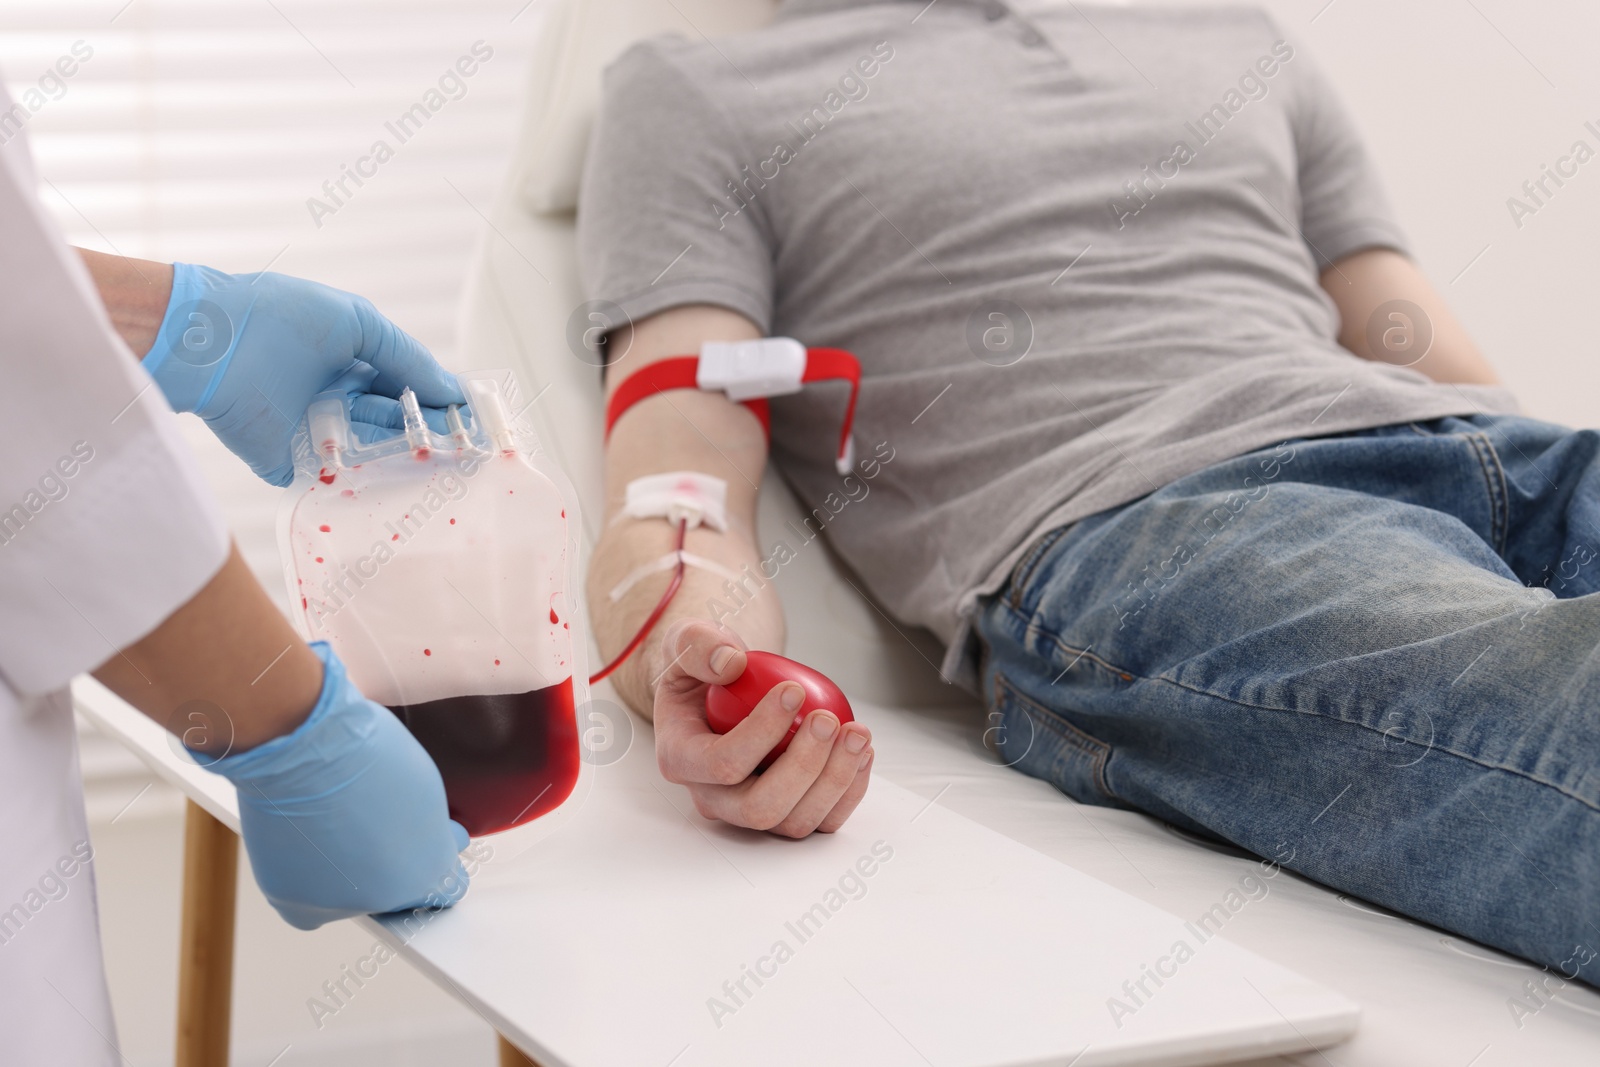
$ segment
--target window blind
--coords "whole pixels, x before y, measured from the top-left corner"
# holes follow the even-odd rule
[[[0,74],[18,107],[0,117],[0,139],[26,131],[41,181],[40,196],[75,245],[136,257],[197,262],[234,272],[273,270],[300,275],[363,294],[448,363],[454,346],[455,309],[468,264],[509,155],[526,64],[542,14],[539,0],[5,0],[0,5]],[[191,417],[186,428],[249,563],[272,594],[283,595],[273,524],[280,491],[259,482]],[[115,744],[85,736],[83,758],[92,816],[112,818],[148,775]],[[129,815],[161,807],[147,796]]]

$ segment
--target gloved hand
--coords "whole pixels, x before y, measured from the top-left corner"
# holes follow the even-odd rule
[[[205,765],[237,786],[243,839],[262,892],[288,923],[303,930],[355,915],[451,905],[465,894],[469,879],[457,854],[470,842],[465,830],[449,818],[441,775],[427,753],[390,711],[364,697],[348,678],[342,664],[324,641],[311,644],[326,666],[319,700],[307,720],[291,733]]]
[[[403,426],[397,397],[408,386],[416,393],[433,430],[446,431],[441,407],[465,402],[459,386],[424,347],[383,316],[366,299],[313,282],[280,274],[232,275],[208,268],[174,263],[173,288],[162,326],[143,362],[175,410],[198,413],[224,444],[266,481],[285,487],[294,477],[290,439],[313,397],[336,388],[352,398],[351,415],[355,435],[364,443],[390,435]]]

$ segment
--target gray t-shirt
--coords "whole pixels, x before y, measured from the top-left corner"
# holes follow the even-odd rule
[[[609,69],[579,206],[579,256],[590,297],[614,302],[635,320],[683,303],[717,303],[745,314],[765,332],[856,352],[864,373],[855,433],[859,455],[893,455],[870,481],[840,479],[833,466],[843,387],[820,385],[772,402],[773,458],[839,551],[894,616],[931,629],[949,645],[946,676],[971,682],[965,651],[976,598],[999,587],[1022,550],[1043,531],[1135,499],[1187,473],[1286,438],[1516,406],[1505,391],[1434,384],[1417,371],[1362,360],[1337,345],[1338,316],[1317,278],[1332,262],[1363,248],[1404,245],[1365,150],[1335,95],[1297,42],[1253,8],[1102,7],[1045,0],[787,0],[775,25],[722,40],[659,38],[634,46]],[[796,547],[797,530],[763,531]]]

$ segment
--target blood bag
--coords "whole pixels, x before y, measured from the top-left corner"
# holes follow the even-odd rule
[[[540,448],[535,434],[512,416],[516,379],[507,371],[461,377],[468,405],[446,409],[447,433],[431,431],[409,389],[401,397],[405,428],[401,435],[364,445],[352,434],[348,400],[341,394],[325,394],[312,403],[296,444],[296,477],[280,510],[279,541],[295,623],[305,639],[328,641],[364,694],[390,708],[431,755],[443,776],[451,816],[475,836],[511,829],[552,811],[570,796],[581,772],[577,709],[588,701],[585,643],[578,627],[577,500],[558,465]]]

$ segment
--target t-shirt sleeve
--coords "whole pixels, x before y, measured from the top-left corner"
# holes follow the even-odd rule
[[[765,333],[770,329],[773,301],[772,233],[758,198],[740,197],[733,191],[756,155],[742,150],[733,119],[704,91],[686,65],[696,61],[696,46],[672,38],[636,44],[606,71],[601,108],[588,153],[578,206],[577,245],[582,279],[589,299],[617,304],[631,322],[685,303],[707,303],[726,307],[747,316]]]
[[[1408,246],[1367,148],[1331,82],[1305,50],[1299,47],[1285,69],[1293,80],[1291,120],[1298,159],[1298,179],[1301,197],[1301,230],[1321,270],[1327,269],[1333,262],[1366,248],[1385,247],[1405,252]]]

